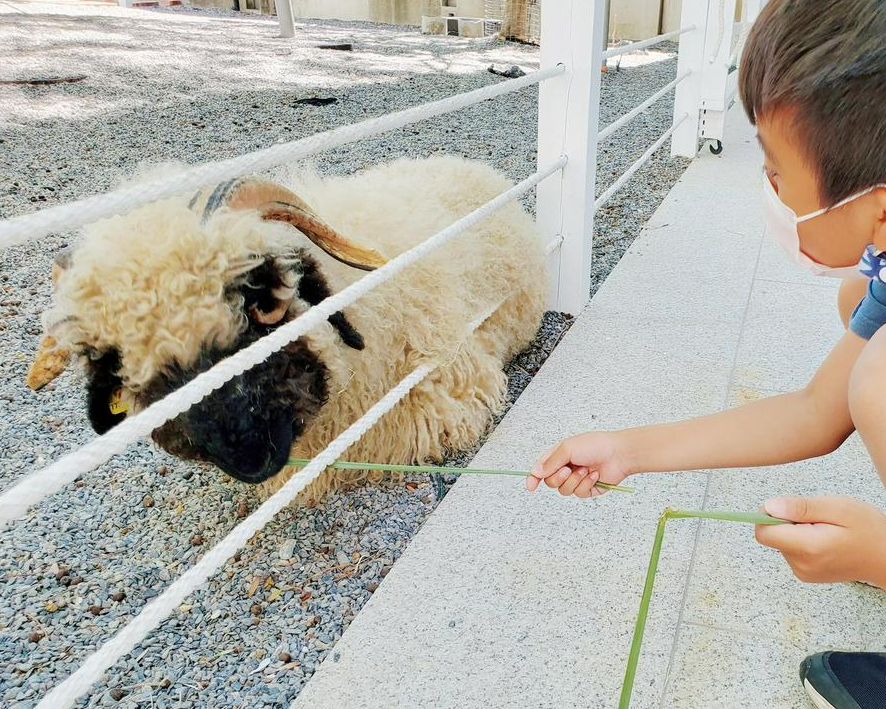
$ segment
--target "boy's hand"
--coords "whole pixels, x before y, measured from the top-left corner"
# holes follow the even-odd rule
[[[621,483],[629,474],[620,445],[621,440],[615,433],[591,432],[563,440],[534,464],[526,483],[527,490],[534,491],[542,480],[548,487],[555,488],[564,496],[573,495],[583,498],[593,497],[605,493],[594,485],[599,481],[612,484]]]
[[[756,526],[756,538],[762,544],[780,551],[800,581],[821,583],[830,582],[864,581],[886,589],[886,516],[873,505],[845,497],[787,497],[770,499],[764,505],[765,512],[773,516],[798,523],[791,525]]]

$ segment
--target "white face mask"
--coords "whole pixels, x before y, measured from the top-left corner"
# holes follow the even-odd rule
[[[789,207],[782,202],[775,190],[768,176],[764,170],[763,177],[764,211],[767,231],[783,249],[794,263],[816,275],[844,278],[859,278],[864,277],[859,271],[857,265],[842,267],[832,267],[816,262],[801,251],[797,225],[821,215],[831,210],[844,205],[884,185],[876,185],[856,194],[850,196],[831,207],[818,210],[800,217]]]

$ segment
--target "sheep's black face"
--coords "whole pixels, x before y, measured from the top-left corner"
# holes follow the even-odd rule
[[[328,369],[307,346],[298,340],[231,381],[182,414],[152,432],[154,442],[178,457],[211,462],[239,481],[258,484],[279,472],[288,460],[290,448],[326,401]],[[281,262],[271,256],[230,286],[229,302],[240,302],[249,325],[230,348],[206,348],[188,365],[171,364],[134,395],[140,408],[145,407],[169,394],[224,358],[260,339],[288,319],[290,305],[295,298],[314,305],[331,294],[315,260],[305,253]],[[96,431],[103,434],[125,417],[125,413],[116,413],[108,408],[116,390],[124,386],[119,376],[120,356],[116,349],[87,353],[89,418]],[[341,312],[328,317],[344,345],[357,350],[364,349],[364,339]]]
[[[169,452],[180,457],[211,462],[236,479],[248,483],[259,483],[276,474],[287,462],[291,446],[325,401],[327,394],[326,369],[307,347],[297,342],[231,381],[175,419],[158,428],[152,435],[155,442]],[[144,394],[146,399],[155,400],[182,385],[230,352],[211,352],[194,367],[169,373],[159,378]],[[243,340],[240,347],[250,343]]]

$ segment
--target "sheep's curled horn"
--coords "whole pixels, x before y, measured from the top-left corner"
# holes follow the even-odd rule
[[[304,201],[291,191],[273,182],[251,178],[241,178],[227,181],[200,191],[191,200],[188,207],[200,213],[202,222],[208,221],[216,210],[222,207],[238,210],[256,209],[264,220],[285,222],[299,230],[326,253],[348,266],[367,271],[376,269],[388,261],[375,250],[360,245],[340,234],[318,217]],[[42,340],[26,378],[27,385],[34,390],[40,389],[63,373],[70,359],[70,351],[61,347],[52,335],[46,334]],[[282,319],[288,306],[287,299],[281,299],[279,306],[270,312],[253,312],[254,318],[265,324],[273,324]],[[68,264],[69,253],[62,253],[57,257],[52,269],[52,277],[55,284]]]
[[[263,220],[284,222],[296,228],[332,257],[349,266],[363,270],[373,270],[387,262],[378,252],[360,245],[341,235],[316,215],[310,207],[293,192],[273,182],[251,178],[240,178],[227,181],[198,192],[188,205],[191,209],[201,214],[201,221],[205,224],[217,209],[224,207],[235,210],[257,210]],[[251,307],[250,313],[255,320],[266,325],[276,324],[286,315],[293,292],[294,283],[284,282],[276,296],[276,305],[265,312],[256,306]]]
[[[218,208],[225,206],[231,209],[256,209],[264,220],[285,222],[295,227],[329,255],[349,266],[363,270],[373,270],[385,264],[387,260],[376,251],[358,244],[337,232],[316,215],[306,203],[293,192],[273,182],[251,178],[243,178],[225,182],[197,193],[189,204],[191,208],[202,212],[202,222],[206,222]]]

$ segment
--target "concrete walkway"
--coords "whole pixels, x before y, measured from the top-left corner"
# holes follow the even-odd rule
[[[610,494],[594,502],[524,492],[521,479],[464,478],[453,488],[292,707],[296,708],[407,707],[466,708],[543,707],[610,708],[616,706],[657,517],[665,506],[753,511],[770,494],[847,492],[886,506],[886,497],[859,441],[854,436],[835,455],[777,468],[636,476],[636,495]],[[702,414],[802,385],[840,334],[835,282],[809,276],[791,266],[763,236],[759,183],[762,159],[749,124],[733,109],[723,155],[701,152],[474,462],[480,467],[525,467],[558,438],[593,428],[611,429]],[[806,586],[795,580],[778,554],[755,544],[750,526],[714,522],[673,521],[667,532],[632,707],[808,707],[797,681],[797,665],[806,653],[827,648],[886,649],[886,600],[880,591],[858,585]]]

